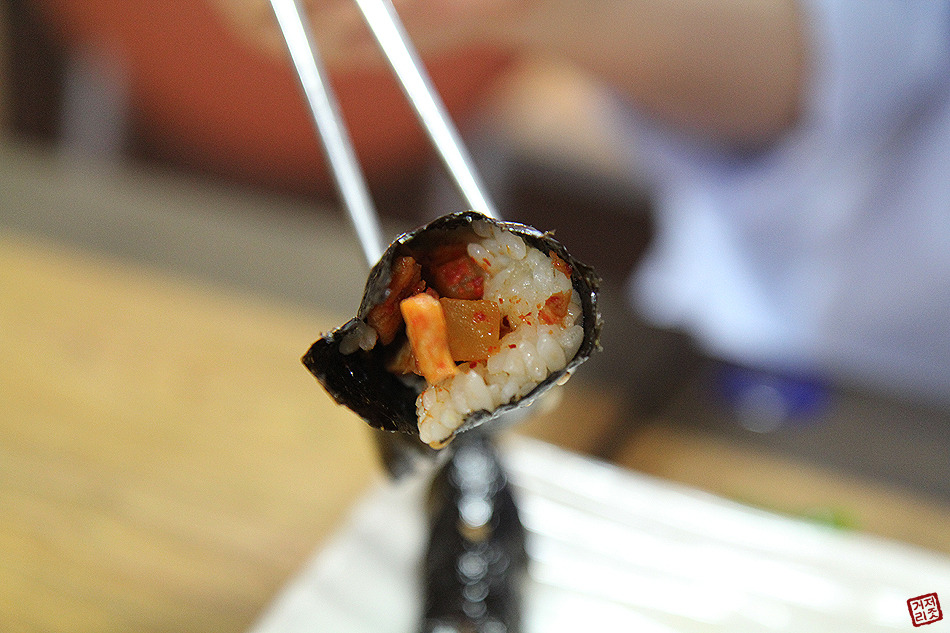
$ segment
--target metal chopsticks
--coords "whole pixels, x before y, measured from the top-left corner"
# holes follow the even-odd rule
[[[373,267],[385,251],[379,219],[316,44],[299,0],[270,0],[273,9],[300,81],[333,177],[355,230],[368,266]],[[405,93],[463,198],[472,209],[493,217],[498,217],[472,164],[471,159],[403,28],[389,0],[355,0]],[[401,435],[378,433],[374,435],[382,460],[390,473],[397,477],[414,469],[421,456],[419,447],[411,444]]]
[[[378,216],[372,201],[348,133],[343,122],[335,95],[330,85],[307,21],[297,0],[270,0],[299,78],[336,184],[355,230],[368,265],[372,267],[380,258],[385,249]]]
[[[462,141],[407,34],[400,21],[390,0],[355,0],[372,32],[411,104],[461,194],[471,209],[497,219],[498,214],[488,197]]]
[[[270,0],[302,86],[336,184],[355,229],[368,264],[372,267],[385,249],[379,220],[352,145],[305,14],[298,0]],[[355,0],[375,38],[459,191],[469,207],[492,217],[498,217],[457,131],[389,0]]]

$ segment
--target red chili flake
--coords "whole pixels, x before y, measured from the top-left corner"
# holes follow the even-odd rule
[[[569,278],[571,277],[572,271],[570,267],[564,260],[560,258],[556,252],[552,251],[550,254],[552,264],[556,269],[564,274]]]
[[[560,322],[567,314],[572,294],[566,291],[552,294],[546,301],[544,306],[539,313],[539,317],[542,322],[549,325]]]
[[[517,347],[516,344],[509,344],[508,348],[509,347],[511,349],[515,349]]]

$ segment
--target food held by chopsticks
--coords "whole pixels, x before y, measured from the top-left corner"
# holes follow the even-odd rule
[[[598,346],[601,318],[596,306],[599,280],[590,268],[575,260],[551,235],[524,225],[497,221],[472,211],[447,215],[393,242],[370,274],[358,316],[314,343],[302,360],[335,399],[355,411],[376,428],[418,435],[423,442],[439,449],[458,432],[472,428],[517,407],[527,405],[555,384],[562,383]]]

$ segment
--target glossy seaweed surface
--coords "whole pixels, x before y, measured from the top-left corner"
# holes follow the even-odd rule
[[[599,279],[591,268],[573,258],[553,235],[522,224],[494,220],[474,211],[466,211],[443,216],[420,228],[399,237],[390,245],[370,273],[357,316],[316,341],[302,358],[303,363],[337,402],[348,407],[363,418],[368,424],[378,429],[418,435],[415,401],[423,386],[409,384],[384,369],[381,346],[369,351],[359,350],[350,354],[340,353],[340,344],[344,337],[365,318],[370,309],[385,299],[391,276],[392,263],[397,255],[420,245],[439,243],[439,239],[466,228],[479,219],[502,227],[519,235],[530,245],[546,253],[554,252],[571,266],[573,287],[578,291],[582,303],[585,335],[580,349],[563,370],[553,373],[524,397],[492,411],[476,411],[469,415],[458,432],[471,429],[514,409],[530,404],[555,385],[562,382],[598,348],[602,319],[597,306]]]
[[[437,473],[433,481],[430,503],[430,539],[422,566],[425,591],[421,633],[435,633],[449,631],[480,633],[516,633],[521,630],[522,586],[529,562],[526,550],[526,535],[505,473],[490,440],[480,433],[471,433],[459,438],[452,460]]]

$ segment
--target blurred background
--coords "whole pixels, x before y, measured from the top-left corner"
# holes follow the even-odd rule
[[[367,430],[330,403],[297,361],[312,340],[356,311],[366,269],[324,168],[317,141],[290,67],[240,42],[214,7],[198,1],[10,0],[0,7],[0,240],[0,492],[1,622],[6,630],[53,630],[70,621],[74,630],[173,630],[195,621],[208,630],[243,630],[337,522],[351,502],[379,472]],[[617,141],[615,115],[600,86],[570,67],[511,60],[495,50],[470,50],[426,62],[504,216],[554,232],[575,256],[595,267],[603,277],[604,347],[552,405],[518,431],[638,471],[684,483],[772,511],[950,553],[950,409],[942,403],[837,379],[775,377],[731,366],[700,353],[686,335],[643,324],[626,303],[624,285],[651,238],[651,203]],[[336,72],[333,79],[389,236],[461,207],[394,82],[386,73]]]

